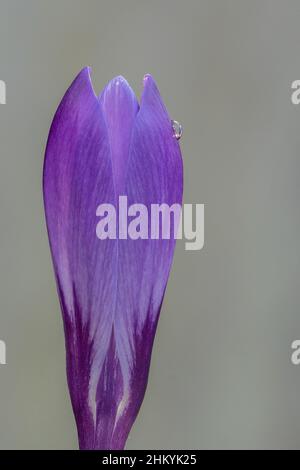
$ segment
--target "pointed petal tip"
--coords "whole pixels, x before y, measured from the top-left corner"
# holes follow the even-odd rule
[[[103,91],[108,90],[106,91],[111,90],[120,87],[130,90],[130,92],[134,93],[130,86],[128,82],[122,75],[119,75],[115,77],[108,82]]]
[[[113,82],[117,85],[123,84],[127,84],[129,87],[128,81],[121,75],[119,75],[115,77],[110,81]]]
[[[160,94],[159,89],[152,75],[148,73],[144,75],[143,82],[143,87],[141,97],[141,104],[140,102],[141,107],[156,103],[160,102],[160,104],[164,107]]]
[[[143,83],[146,84],[146,82],[150,81],[154,81],[152,75],[150,73],[146,73],[143,78]]]
[[[108,99],[109,101],[114,97],[121,96],[126,97],[126,96],[130,98],[131,101],[135,103],[135,107],[139,106],[137,100],[135,93],[131,87],[128,82],[122,75],[118,75],[108,82],[100,94],[99,98],[102,103]]]
[[[147,89],[152,87],[157,88],[156,83],[152,75],[148,73],[144,75],[143,80],[143,92]]]
[[[76,76],[66,93],[66,94],[77,87],[77,86],[81,87],[82,90],[87,90],[87,92],[91,93],[91,95],[97,98],[97,96],[94,89],[92,80],[91,76],[91,72],[92,70],[90,66],[84,66]]]
[[[146,73],[143,78],[143,82],[144,86],[155,86],[157,89],[157,84],[155,79],[153,75],[149,73]]]
[[[81,78],[86,78],[90,79],[91,77],[91,68],[92,67],[86,66],[82,68],[78,74],[76,78],[83,77]]]

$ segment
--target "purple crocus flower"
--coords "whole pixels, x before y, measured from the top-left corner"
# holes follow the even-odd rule
[[[154,81],[150,75],[146,75],[140,105],[124,77],[117,77],[110,82],[98,98],[94,92],[88,68],[84,68],[73,82],[60,103],[50,130],[45,156],[43,189],[48,233],[64,323],[68,383],[78,431],[80,449],[123,449],[144,397],[156,327],[171,266],[175,245],[175,239],[98,239],[95,231],[98,220],[96,209],[102,203],[117,205],[119,195],[127,195],[129,204],[142,203],[148,208],[154,203],[182,204],[183,170],[179,145],[173,134],[172,124]]]

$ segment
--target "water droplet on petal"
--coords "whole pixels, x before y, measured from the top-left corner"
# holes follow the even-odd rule
[[[173,136],[179,141],[182,136],[183,130],[182,126],[178,121],[172,120],[171,123],[172,123],[173,133],[174,131]]]

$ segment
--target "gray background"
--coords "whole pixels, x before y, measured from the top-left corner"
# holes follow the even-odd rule
[[[127,448],[300,448],[300,368],[291,365],[291,342],[300,338],[300,239],[300,159],[300,108],[291,104],[291,82],[300,78],[300,4],[298,0],[163,0],[81,0],[0,0],[0,78],[7,83],[7,105],[0,105],[0,338],[7,342],[7,366],[0,366],[0,448],[77,448],[77,437],[66,385],[63,329],[52,269],[44,220],[41,187],[43,154],[50,123],[59,101],[70,83],[83,66],[90,65],[95,89],[99,91],[115,75],[124,74],[139,96],[143,74],[150,72],[155,78],[171,115],[185,126],[181,142],[185,165],[185,202],[205,204],[205,248],[198,252],[186,252],[179,242],[156,339],[148,389],[141,411],[128,441]]]

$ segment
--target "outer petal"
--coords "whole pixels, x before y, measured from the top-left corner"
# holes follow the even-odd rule
[[[171,239],[148,240],[119,240],[118,285],[118,295],[114,326],[117,348],[123,379],[123,395],[119,406],[115,432],[116,437],[125,439],[139,410],[146,388],[153,342],[160,310],[174,254],[175,240]],[[128,204],[141,203],[146,205],[150,215],[151,205],[165,203],[169,205],[182,203],[183,181],[183,168],[179,144],[174,137],[171,122],[156,86],[151,76],[145,76],[144,87],[140,110],[136,119],[132,137],[125,189],[128,199]]]
[[[96,212],[97,206],[102,203],[115,203],[110,151],[107,130],[100,104],[92,88],[88,69],[84,69],[76,78],[65,95],[57,111],[52,124],[47,145],[44,169],[44,199],[47,224],[53,260],[63,315],[66,340],[67,364],[67,377],[78,430],[80,448],[94,448],[97,440],[96,432],[98,417],[99,402],[97,391],[100,376],[110,344],[112,332],[113,312],[116,300],[116,286],[117,246],[114,240],[98,240],[94,231],[97,223]]]

